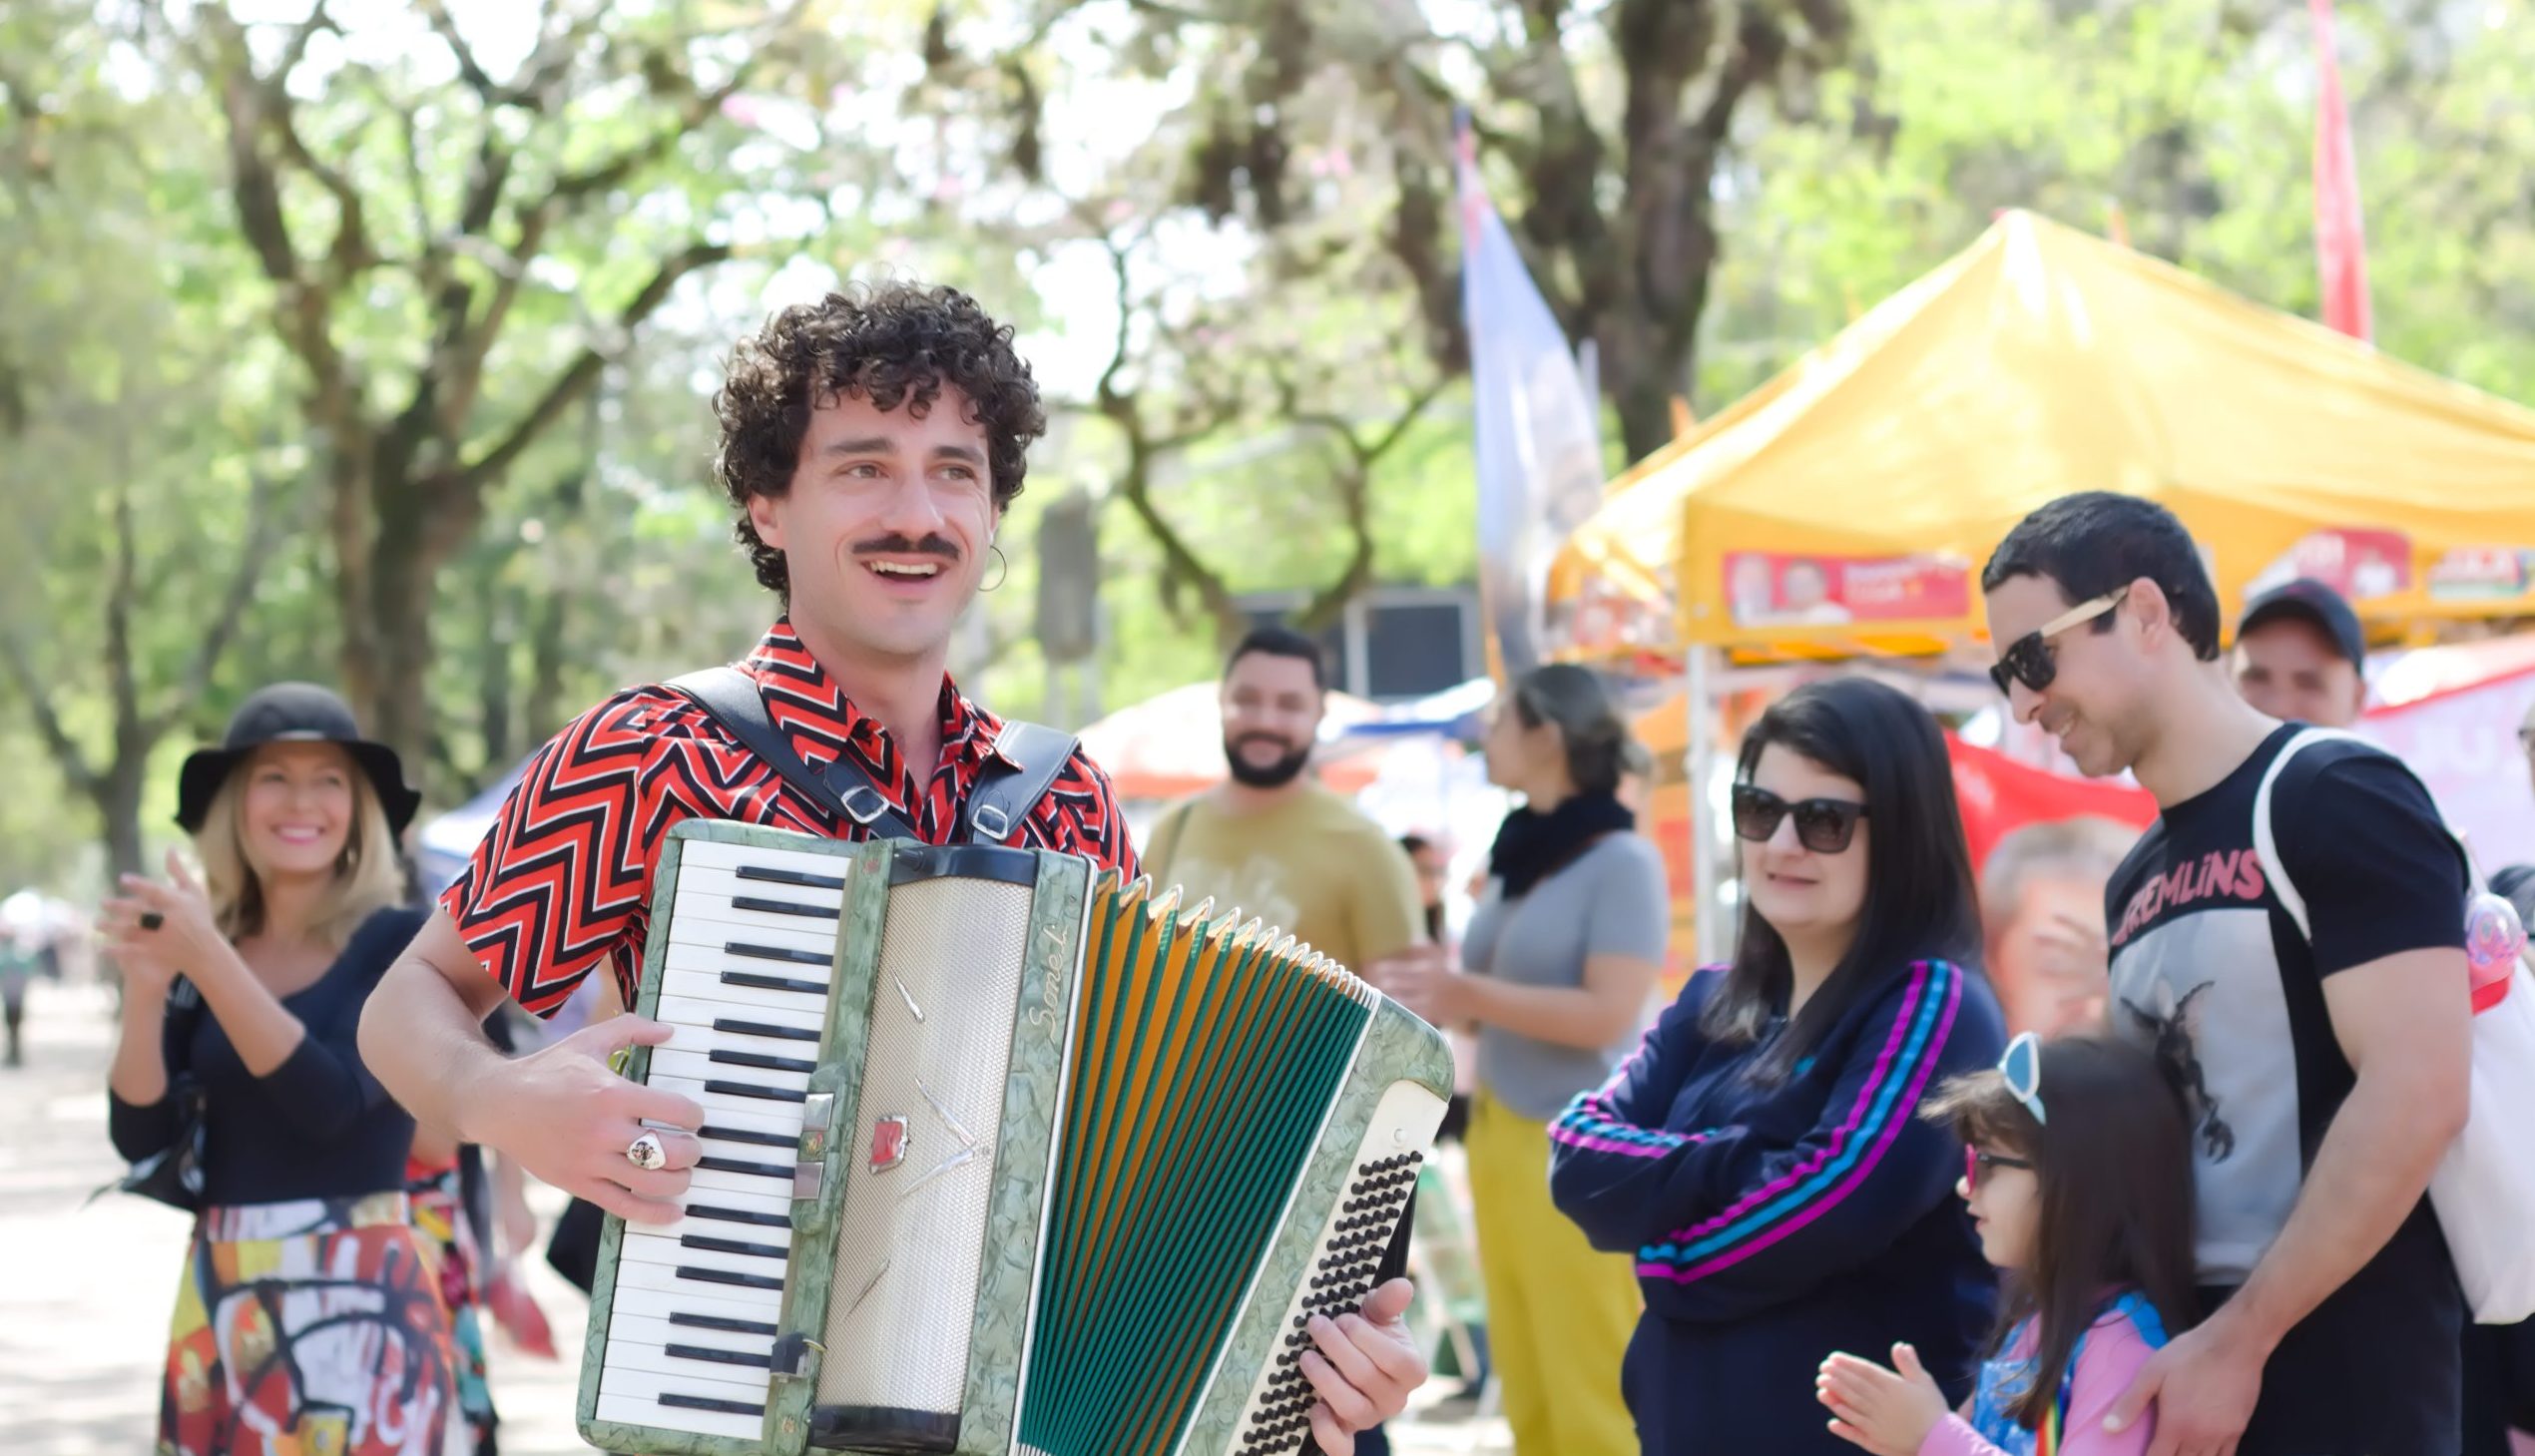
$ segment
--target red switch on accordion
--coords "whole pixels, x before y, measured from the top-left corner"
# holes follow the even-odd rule
[[[898,1165],[905,1157],[908,1126],[907,1120],[900,1116],[882,1116],[875,1120],[869,1156],[869,1169],[875,1173],[888,1170]]]

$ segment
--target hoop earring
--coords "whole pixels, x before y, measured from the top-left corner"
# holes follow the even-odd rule
[[[995,580],[990,584],[981,585],[980,592],[993,592],[1003,585],[1009,574],[1008,562],[998,547],[990,543],[989,550],[1000,570]]]

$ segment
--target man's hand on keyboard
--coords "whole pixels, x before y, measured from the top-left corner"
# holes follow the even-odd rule
[[[703,1124],[703,1109],[689,1097],[629,1082],[610,1066],[614,1055],[635,1045],[659,1046],[673,1035],[670,1026],[638,1017],[622,1016],[590,1026],[535,1053],[506,1063],[495,1076],[465,1093],[470,1105],[466,1125],[473,1139],[511,1157],[537,1178],[638,1224],[677,1221],[701,1148],[693,1132]],[[647,1133],[658,1141],[658,1167],[645,1168],[629,1156]]]

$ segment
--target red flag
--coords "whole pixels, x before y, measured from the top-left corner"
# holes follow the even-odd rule
[[[2337,63],[2331,0],[2307,0],[2313,24],[2318,85],[2312,167],[2314,224],[2324,321],[2328,326],[2362,340],[2372,340],[2372,320],[2366,272],[2365,245],[2353,150]]]

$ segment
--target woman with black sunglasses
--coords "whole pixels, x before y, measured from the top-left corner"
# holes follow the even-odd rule
[[[1942,737],[1928,714],[1904,695],[1863,678],[1805,686],[1769,710],[1745,737],[1733,799],[1745,910],[1733,963],[1697,976],[1607,1084],[1576,1099],[1552,1125],[1551,1195],[1597,1248],[1630,1252],[1646,1302],[1623,1372],[1623,1388],[1646,1453],[1847,1452],[1816,1404],[1813,1379],[1822,1351],[1912,1345],[1953,1401],[1963,1398],[1994,1297],[1992,1275],[1951,1187],[1963,1170],[1961,1143],[1913,1113],[1945,1078],[1993,1066],[2004,1043],[2001,1012],[1970,961],[1980,944],[1974,887]]]

